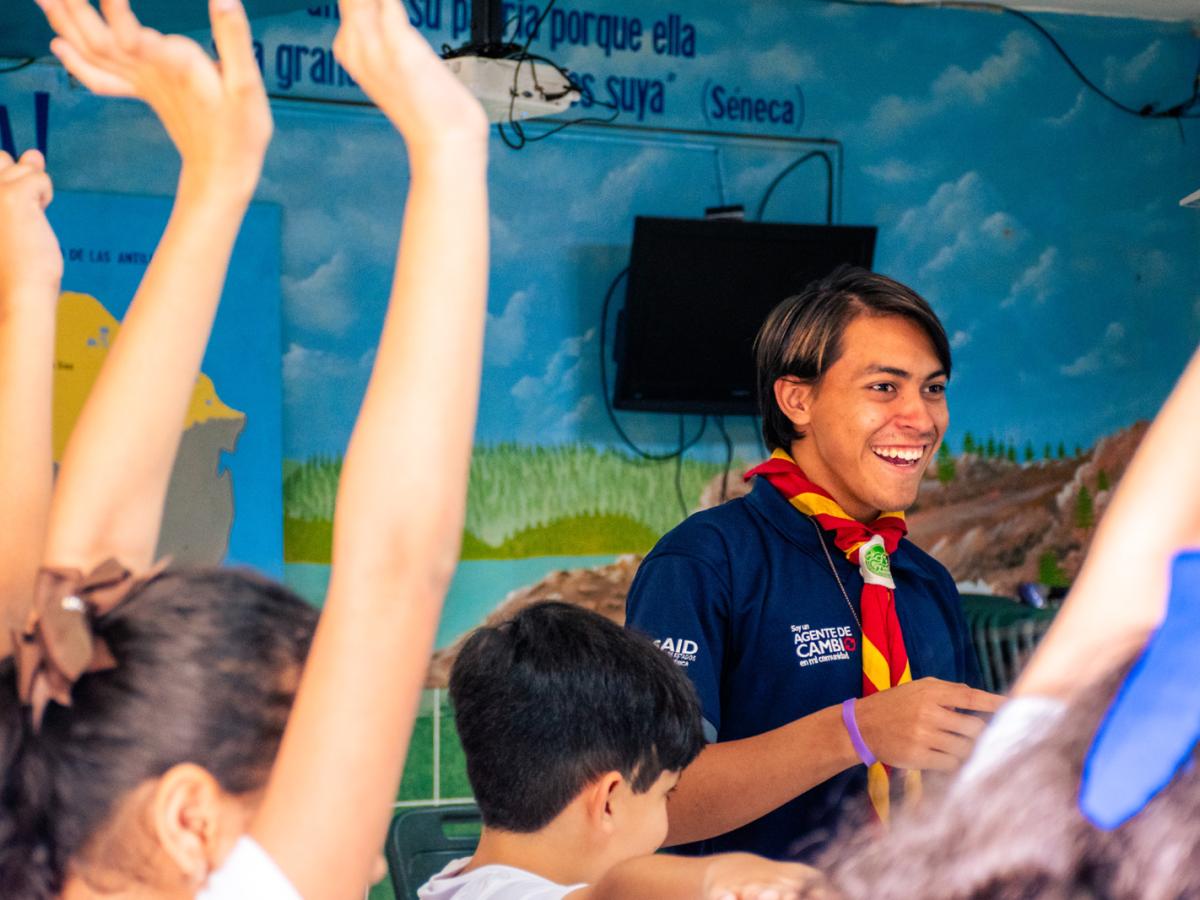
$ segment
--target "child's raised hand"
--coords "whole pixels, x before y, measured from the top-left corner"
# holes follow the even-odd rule
[[[488,124],[486,116],[477,100],[452,74],[410,22],[400,0],[340,0],[341,25],[333,46],[335,55],[360,86],[401,132],[412,155],[440,150],[455,142],[470,141],[481,143],[486,140]]]
[[[158,116],[183,159],[184,170],[212,188],[224,185],[247,197],[253,193],[272,132],[272,119],[253,45],[248,19],[240,0],[209,0],[213,36],[221,61],[216,64],[195,41],[179,35],[165,35],[141,25],[126,0],[100,0],[100,14],[85,0],[37,0],[57,35],[50,47],[70,73],[98,95],[136,97],[146,102]]]
[[[53,198],[52,181],[45,171],[45,160],[40,152],[31,149],[17,161],[0,150],[0,303],[7,303],[20,296],[43,297],[47,294],[56,298],[63,271],[63,260],[57,239],[44,213]]]
[[[732,853],[714,857],[704,895],[707,900],[809,900],[833,897],[822,874],[811,867],[799,864],[776,862],[748,853]]]

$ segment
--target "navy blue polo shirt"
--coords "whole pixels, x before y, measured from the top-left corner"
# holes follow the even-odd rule
[[[856,619],[863,582],[858,570],[808,518],[796,510],[766,480],[758,479],[750,495],[693,515],[662,538],[640,566],[627,599],[627,625],[648,635],[677,662],[696,685],[709,741],[731,741],[758,735],[862,693],[861,635]],[[979,686],[981,680],[955,584],[945,568],[906,539],[889,558],[896,587],[896,604],[914,679],[929,676]],[[775,858],[815,852],[837,826],[840,813],[858,805],[866,790],[866,769],[860,764],[832,778],[758,820],[725,835],[682,848],[682,852],[709,853],[747,850]],[[823,539],[855,611],[852,615],[820,544]]]

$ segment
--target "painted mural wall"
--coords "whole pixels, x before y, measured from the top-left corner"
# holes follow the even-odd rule
[[[716,497],[727,451],[716,422],[687,417],[685,434],[703,434],[681,461],[647,462],[619,441],[602,403],[598,354],[604,293],[628,261],[634,215],[697,217],[709,206],[740,203],[753,213],[774,176],[814,145],[831,148],[835,221],[879,226],[876,268],[919,289],[943,317],[956,352],[948,443],[913,519],[915,537],[945,560],[962,582],[1003,593],[1023,579],[1066,580],[1136,441],[1200,337],[1200,212],[1176,204],[1200,185],[1200,129],[1196,122],[1142,118],[1122,113],[1079,81],[1047,40],[1015,17],[948,10],[885,9],[789,0],[659,2],[562,0],[532,35],[542,4],[518,3],[509,8],[511,35],[571,70],[587,90],[571,117],[616,118],[611,128],[580,124],[515,150],[493,141],[493,263],[483,390],[463,557],[442,628],[431,684],[441,683],[456,640],[504,602],[565,595],[618,617],[634,559],[687,512]],[[323,5],[255,27],[278,127],[258,199],[281,210],[283,530],[286,579],[315,601],[324,593],[338,467],[367,377],[384,307],[408,178],[401,143],[329,54],[337,9]],[[161,129],[138,104],[93,98],[54,67],[40,64],[0,78],[0,97],[19,145],[30,145],[44,120],[50,161],[60,190],[169,196],[177,166]],[[1189,25],[1042,15],[1040,19],[1095,84],[1133,108],[1165,108],[1192,97],[1200,43]],[[461,761],[439,730],[440,693],[430,693],[430,717],[419,726],[406,799],[463,794]],[[807,163],[781,182],[763,216],[768,221],[823,222],[829,190],[822,166]],[[415,0],[409,13],[437,45],[467,40],[464,0]],[[681,424],[675,415],[619,414],[636,445],[659,455],[677,448]],[[754,422],[729,419],[734,472],[760,456]]]

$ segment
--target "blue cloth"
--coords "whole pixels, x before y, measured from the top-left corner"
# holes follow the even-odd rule
[[[1149,640],[1146,649],[1130,671],[1101,724],[1083,767],[1081,810],[1096,827],[1108,830],[1117,828],[1142,810],[1174,777],[1181,767],[1191,762],[1200,732],[1200,691],[1196,690],[1197,646],[1200,641],[1200,550],[1180,552],[1173,561],[1168,607],[1163,622]]]
[[[808,518],[789,505],[779,492],[760,478],[749,495],[695,515],[664,536],[643,562],[627,596],[627,625],[648,635],[682,667],[698,689],[708,740],[729,741],[755,736],[863,693],[860,631],[855,620],[863,584],[859,571]],[[954,582],[944,567],[905,539],[891,557],[898,613],[915,680],[929,675],[979,686],[981,679]],[[794,855],[809,859],[837,828],[841,815],[866,803],[866,769],[858,764],[756,821],[725,835],[678,849],[692,854],[747,850],[778,859]],[[820,541],[825,541],[854,610],[853,615],[831,571]]]

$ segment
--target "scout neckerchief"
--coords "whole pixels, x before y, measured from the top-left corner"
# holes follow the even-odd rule
[[[852,564],[858,565],[864,581],[861,603],[863,697],[912,681],[912,677],[904,640],[895,609],[894,582],[891,576],[889,559],[908,529],[902,512],[885,512],[870,524],[861,523],[849,516],[827,492],[809,479],[787,452],[777,449],[767,461],[747,472],[745,477],[761,476],[799,511],[813,518],[823,529],[834,532],[834,542]],[[868,793],[875,813],[884,824],[888,822],[891,796],[890,767],[877,762],[868,768]],[[920,791],[920,772],[904,772],[905,795],[915,801]]]

